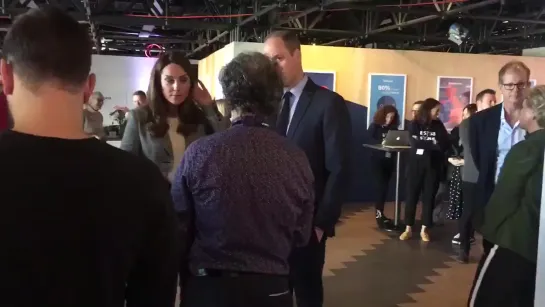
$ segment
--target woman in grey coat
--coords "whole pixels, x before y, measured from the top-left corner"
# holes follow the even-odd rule
[[[170,182],[180,162],[187,147],[198,138],[229,128],[230,120],[221,115],[209,93],[205,87],[192,72],[190,62],[182,53],[163,53],[154,65],[151,74],[148,91],[148,104],[137,108],[131,111],[122,139],[120,148],[138,155],[145,156],[156,164],[164,175]]]

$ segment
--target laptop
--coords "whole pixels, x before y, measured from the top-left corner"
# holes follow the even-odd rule
[[[410,138],[409,131],[405,130],[389,130],[384,140],[383,145],[384,147],[393,148],[410,148]]]

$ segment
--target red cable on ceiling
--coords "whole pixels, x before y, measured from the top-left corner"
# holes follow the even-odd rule
[[[137,17],[148,18],[171,19],[196,19],[219,18],[229,18],[248,17],[254,15],[250,13],[246,13],[244,14],[235,14],[213,15],[196,15],[174,16],[156,16],[152,15],[132,14],[126,14],[125,16]],[[428,6],[438,4],[447,4],[468,2],[470,0],[438,0],[435,2],[426,2],[407,4],[399,4],[377,5],[374,7],[417,7]],[[302,13],[302,11],[291,11],[289,12],[280,12],[280,14],[285,15],[292,15]],[[345,11],[352,10],[347,8],[342,8],[338,9],[335,9],[323,10],[327,12]]]

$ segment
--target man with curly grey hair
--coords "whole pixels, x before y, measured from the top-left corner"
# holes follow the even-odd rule
[[[289,269],[288,258],[293,247],[299,247],[308,244],[312,228],[312,219],[314,207],[314,179],[306,154],[285,138],[278,134],[265,123],[265,119],[275,112],[277,103],[282,95],[282,84],[273,62],[260,53],[244,53],[237,56],[223,68],[219,78],[228,106],[232,111],[232,128],[196,141],[189,146],[172,182],[172,196],[178,213],[191,212],[193,229],[189,233],[198,233],[186,255],[188,271],[186,276],[182,276],[182,305],[187,307],[198,306],[281,307],[293,305],[289,283]]]

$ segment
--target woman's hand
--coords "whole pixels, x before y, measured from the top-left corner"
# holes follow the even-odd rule
[[[197,84],[193,87],[193,91],[192,96],[195,101],[201,105],[204,106],[212,105],[214,101],[213,100],[209,92],[203,83],[199,80],[197,80]]]
[[[460,158],[450,157],[452,158],[448,158],[448,162],[455,166],[463,166],[464,164],[464,160]]]

